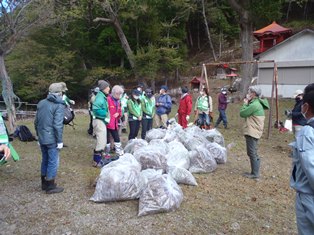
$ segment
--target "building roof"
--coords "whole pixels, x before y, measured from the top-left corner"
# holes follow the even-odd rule
[[[277,44],[268,50],[256,56],[255,59],[269,59],[271,58],[266,58],[264,57],[279,49],[280,48],[282,48],[289,44],[291,42],[296,41],[303,36],[308,35],[312,35],[312,39],[314,35],[314,31],[309,29],[305,29],[295,34],[278,44]],[[302,51],[301,48],[305,46],[305,43],[303,43],[297,42],[298,46],[299,47],[294,46],[291,48],[290,46],[289,50],[284,50],[292,54],[291,56],[297,57],[297,55],[296,51]],[[311,54],[313,52],[312,48],[307,47],[304,49],[307,51],[307,54]],[[312,43],[311,44],[313,48],[313,46],[314,44]],[[303,55],[306,54],[306,53],[302,53]],[[279,53],[275,54],[278,55],[278,54]]]
[[[193,78],[190,82],[190,83],[199,84],[200,83],[205,84],[205,79],[201,77],[195,77],[197,76],[193,77]]]
[[[261,29],[254,31],[254,36],[261,36],[265,34],[270,34],[287,33],[292,33],[292,30],[288,28],[286,28],[278,24],[274,21],[273,23]]]

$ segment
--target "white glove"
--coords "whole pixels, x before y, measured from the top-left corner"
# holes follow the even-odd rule
[[[188,120],[189,122],[190,117],[188,114],[186,117],[187,122]]]
[[[73,105],[75,105],[75,101],[74,100],[70,100],[70,103]]]
[[[176,113],[175,116],[176,118],[178,115],[178,113]]]
[[[61,150],[63,147],[63,143],[58,143],[57,145],[57,149]]]

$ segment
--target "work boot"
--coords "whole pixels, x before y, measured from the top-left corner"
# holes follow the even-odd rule
[[[98,151],[94,150],[93,159],[93,166],[96,167],[97,167],[97,166],[101,160],[102,158],[102,151]]]
[[[251,179],[259,179],[260,175],[259,173],[260,165],[260,161],[259,159],[257,160],[250,160],[251,164],[251,169],[252,169],[251,173],[244,173],[244,176]]]
[[[46,190],[47,188],[47,182],[45,177],[47,176],[41,176],[41,186],[42,190]]]
[[[109,143],[110,144],[106,144],[105,150],[105,154],[108,155],[110,152],[111,148],[111,144]]]
[[[49,194],[60,193],[64,191],[64,188],[60,187],[57,187],[56,183],[55,185],[55,181],[54,179],[52,180],[46,181],[47,183],[46,193]]]

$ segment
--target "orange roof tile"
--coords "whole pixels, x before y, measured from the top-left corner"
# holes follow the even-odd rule
[[[278,33],[291,32],[291,29],[283,27],[279,25],[274,21],[273,23],[263,28],[256,31],[254,31],[254,35],[261,35],[265,33]]]

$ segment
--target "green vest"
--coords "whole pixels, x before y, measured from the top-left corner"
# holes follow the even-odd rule
[[[8,146],[10,148],[11,156],[14,161],[18,161],[20,158],[18,154],[13,147],[9,142],[9,139],[6,127],[4,121],[2,117],[2,115],[0,112],[0,144],[4,144]],[[7,161],[4,160],[4,158],[0,160],[0,165],[4,165]]]
[[[135,102],[131,99],[129,99],[128,102],[128,110],[129,118],[132,118],[134,120],[138,120],[138,117],[141,116],[142,112],[141,105],[141,103]]]
[[[197,99],[197,103],[196,106],[199,111],[204,111],[204,112],[209,110],[209,101],[207,96],[201,96]]]
[[[152,118],[155,113],[155,99],[151,99],[145,96],[143,96],[145,97],[141,100],[143,113],[147,114],[146,115],[146,118]],[[150,117],[147,117],[148,116]]]

